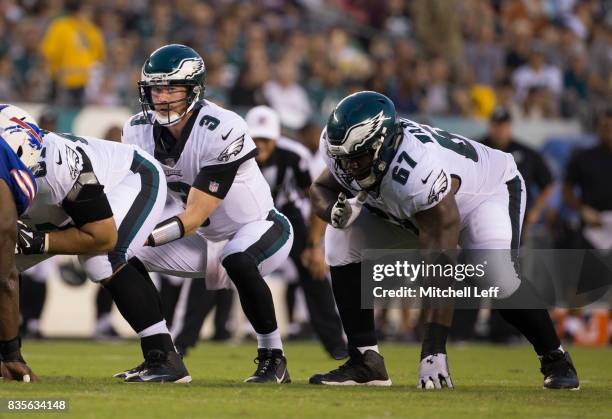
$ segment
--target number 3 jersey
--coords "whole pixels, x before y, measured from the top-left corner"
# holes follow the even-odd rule
[[[40,164],[34,175],[38,188],[38,192],[31,205],[21,218],[28,225],[39,230],[51,230],[71,224],[73,220],[62,207],[68,201],[77,199],[82,185],[78,182],[97,183],[103,186],[105,194],[109,192],[127,176],[131,174],[130,167],[137,147],[127,146],[109,141],[87,137],[79,137],[67,134],[59,134],[43,131],[43,137]]]
[[[254,142],[248,134],[246,122],[238,115],[211,102],[204,100],[197,103],[183,130],[183,138],[176,139],[170,135],[169,131],[158,124],[150,124],[149,119],[153,120],[153,114],[146,116],[141,113],[134,116],[125,124],[123,131],[123,141],[139,146],[154,156],[161,164],[166,175],[170,196],[184,207],[189,191],[192,186],[206,193],[221,199],[221,203],[204,223],[200,229],[209,240],[218,241],[230,238],[243,226],[254,221],[265,220],[273,206],[270,189],[255,161],[257,150]]]
[[[375,214],[411,229],[417,225],[413,215],[434,206],[451,191],[451,179],[456,179],[460,185],[455,196],[461,218],[462,226],[467,215],[518,174],[517,168],[512,155],[488,147],[456,134],[452,134],[440,129],[408,120],[402,118],[403,137],[393,158],[388,161],[387,169],[377,188],[369,192],[365,207]],[[352,191],[357,191],[361,189],[355,181],[346,175],[328,154],[326,149],[324,129],[320,142],[320,149],[330,171],[343,186]]]

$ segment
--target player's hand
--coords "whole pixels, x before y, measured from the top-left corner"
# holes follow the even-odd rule
[[[3,378],[5,382],[10,381],[34,382],[39,381],[37,377],[25,362],[19,361],[10,361],[8,362],[0,361],[0,371]]]
[[[338,198],[331,211],[331,223],[334,228],[342,229],[351,225],[359,215],[364,204],[367,198],[367,192],[361,191],[356,197],[347,199],[345,194],[342,191],[338,196]]]
[[[14,253],[28,255],[45,253],[46,249],[46,233],[34,231],[24,223],[18,220],[17,223],[17,233],[16,252]]]
[[[302,262],[309,271],[312,276],[314,280],[325,280],[327,271],[327,266],[325,262],[325,257],[322,249],[319,245],[314,247],[306,248],[303,252],[301,256]]]
[[[443,353],[439,353],[426,356],[426,357],[421,360],[419,368],[419,380],[417,388],[422,389],[441,389],[444,385],[448,388],[453,388],[453,384],[450,375],[448,366],[447,355]]]

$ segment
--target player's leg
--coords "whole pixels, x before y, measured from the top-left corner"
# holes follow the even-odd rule
[[[526,191],[523,179],[518,173],[511,179],[494,195],[469,216],[468,225],[461,237],[461,246],[466,249],[474,249],[479,252],[493,250],[487,254],[488,270],[493,269],[487,276],[497,283],[502,291],[502,298],[521,295],[528,299],[533,292],[528,281],[521,281],[511,252],[495,252],[495,249],[519,249],[521,229],[525,209]],[[544,386],[548,388],[578,388],[579,384],[577,375],[569,354],[563,350],[547,309],[503,309],[498,311],[504,319],[522,333],[533,346],[541,362],[541,370],[545,377]]]
[[[302,261],[302,254],[306,246],[308,231],[302,215],[299,210],[285,212],[290,220],[294,230],[294,242],[289,255],[297,270],[299,284],[302,288],[312,327],[328,352],[334,359],[344,359],[347,355],[347,348],[342,335],[342,326],[336,308],[330,284],[326,279],[314,279]]]
[[[326,260],[330,268],[333,292],[344,330],[348,338],[349,359],[344,365],[327,373],[317,374],[310,378],[310,383],[315,384],[340,385],[372,385],[387,386],[392,384],[379,351],[375,327],[373,309],[361,309],[361,251],[367,248],[413,248],[415,243],[412,233],[378,218],[365,210],[348,229],[335,229],[328,225],[325,236],[325,246]]]
[[[187,351],[191,348],[195,347],[198,341],[202,327],[207,316],[211,312],[214,307],[214,303],[215,291],[210,291],[206,289],[205,279],[201,278],[186,279],[183,284],[180,296],[175,309],[174,317],[174,321],[171,331],[177,349],[183,356],[187,355]]]
[[[266,220],[250,223],[239,230],[225,247],[221,258],[223,267],[236,287],[243,310],[257,334],[258,348],[258,366],[254,374],[246,379],[245,382],[256,383],[271,382],[290,383],[280,334],[277,324],[271,292],[263,277],[274,270],[287,259],[293,240],[292,228],[287,218],[275,210],[271,210]]]
[[[130,382],[160,381],[183,382],[190,382],[191,378],[180,357],[176,352],[162,313],[160,297],[146,271],[126,262],[144,243],[162,214],[166,198],[166,185],[163,174],[159,165],[135,152],[131,170],[133,174],[127,177],[107,195],[113,212],[118,232],[117,244],[113,250],[106,255],[79,257],[90,278],[94,281],[102,284],[112,295],[119,311],[140,338],[142,351],[145,360],[138,374],[125,378]]]

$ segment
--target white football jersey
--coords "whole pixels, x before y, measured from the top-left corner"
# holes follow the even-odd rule
[[[471,211],[483,202],[503,184],[516,175],[516,167],[512,155],[486,146],[456,134],[452,134],[440,129],[408,120],[402,119],[404,137],[379,185],[375,190],[369,192],[365,206],[372,212],[397,224],[410,228],[410,223],[419,228],[413,216],[419,212],[433,207],[451,191],[451,178],[457,179],[460,185],[455,197],[462,222]],[[357,191],[361,189],[354,180],[350,179],[334,162],[327,153],[324,136],[325,129],[321,135],[320,150],[330,171],[339,182],[349,190]]]
[[[68,225],[73,221],[62,208],[62,203],[72,189],[77,179],[83,170],[87,170],[90,164],[99,184],[104,185],[104,192],[108,193],[127,176],[131,173],[130,169],[137,147],[89,137],[80,137],[68,134],[45,132],[43,138],[40,165],[35,175],[38,188],[38,192],[29,209],[20,218],[31,227],[40,230],[51,230]]]
[[[195,109],[195,122],[184,143],[184,147],[176,159],[160,159],[155,149],[154,127],[142,113],[136,114],[126,122],[123,131],[123,142],[137,145],[156,158],[162,166],[167,178],[169,194],[184,207],[189,190],[203,168],[212,172],[233,164],[239,165],[235,178],[223,200],[200,229],[209,240],[218,241],[230,238],[244,225],[257,220],[265,220],[270,210],[274,207],[269,187],[254,159],[257,150],[255,144],[249,135],[246,123],[240,116],[204,99],[201,107]],[[212,179],[202,188],[213,195],[224,187]]]

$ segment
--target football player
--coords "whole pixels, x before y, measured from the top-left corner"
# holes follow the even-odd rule
[[[410,246],[412,231],[418,232],[418,246],[422,249],[485,249],[517,249],[525,206],[525,186],[511,155],[437,128],[398,118],[393,104],[385,95],[365,90],[346,97],[334,109],[321,136],[320,147],[326,158],[327,170],[315,182],[311,190],[313,206],[318,215],[329,223],[325,233],[326,259],[330,267],[335,298],[351,348],[349,361],[338,369],[311,377],[312,384],[356,384],[391,385],[377,345],[373,311],[360,308],[360,276],[361,250],[368,248],[404,248]],[[501,315],[530,341],[540,359],[545,388],[579,388],[578,377],[568,353],[563,350],[547,311],[543,309],[500,310]],[[430,309],[427,314],[419,371],[419,387],[453,387],[446,357],[446,340],[452,318],[452,309]],[[506,296],[527,291],[519,279],[509,254],[489,264],[491,280],[501,281]]]
[[[153,158],[137,147],[66,134],[57,134],[39,129],[30,115],[13,105],[0,105],[0,142],[11,150],[34,175],[34,183],[23,174],[18,178],[28,192],[31,203],[17,222],[17,267],[22,271],[55,254],[77,254],[89,277],[109,290],[120,312],[140,337],[146,367],[149,372],[147,381],[190,382],[191,378],[175,349],[161,312],[160,300],[154,285],[126,260],[138,248],[142,246],[162,214],[167,194],[167,190],[162,169]]]
[[[263,278],[286,260],[293,242],[292,226],[274,207],[269,187],[255,161],[256,148],[243,119],[235,113],[203,99],[205,70],[204,61],[196,51],[184,45],[172,44],[157,49],[145,60],[139,84],[142,112],[131,118],[124,126],[122,141],[138,145],[151,154],[161,163],[167,178],[169,194],[181,207],[179,213],[166,212],[171,216],[156,227],[147,241],[152,247],[136,255],[149,270],[156,264],[197,266],[206,255],[206,241],[219,242],[227,240],[218,257],[237,289],[243,310],[256,331],[258,344],[257,370],[244,381],[252,383],[272,382],[285,384],[290,381],[276,320],[271,292]]]
[[[27,365],[21,354],[21,340],[19,336],[19,283],[18,272],[16,268],[14,252],[17,238],[17,218],[28,208],[36,194],[37,190],[36,183],[33,175],[26,165],[13,151],[7,142],[0,138],[0,373],[4,380],[36,381],[36,376]],[[31,138],[32,144],[27,149],[40,149],[40,143]],[[32,158],[32,153],[21,156],[27,161]],[[18,121],[27,127],[31,121]],[[4,109],[9,105],[0,105],[0,111]]]

